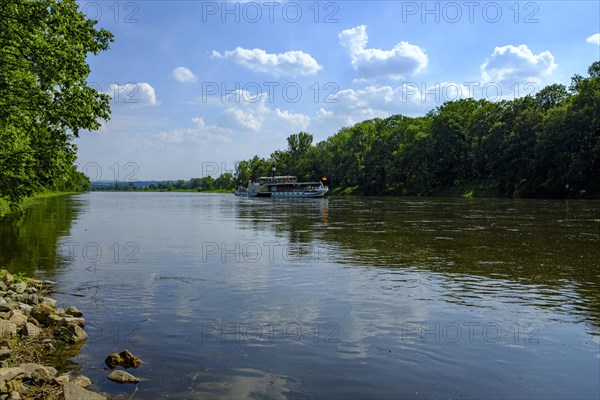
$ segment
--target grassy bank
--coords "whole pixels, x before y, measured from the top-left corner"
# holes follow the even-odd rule
[[[19,208],[22,209],[26,208],[35,204],[38,204],[41,200],[54,197],[80,193],[78,192],[73,192],[51,191],[43,191],[36,194],[30,197],[23,199],[19,204]],[[11,212],[10,203],[4,199],[0,198],[0,216],[3,216]]]

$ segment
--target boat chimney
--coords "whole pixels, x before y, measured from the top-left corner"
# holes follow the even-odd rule
[[[274,164],[271,169],[272,175],[270,176],[274,177],[275,175],[276,168]]]

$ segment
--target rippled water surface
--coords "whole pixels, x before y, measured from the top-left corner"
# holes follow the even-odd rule
[[[75,305],[85,313],[89,338],[77,360],[101,391],[131,395],[135,388],[106,381],[103,360],[108,354],[127,348],[145,361],[133,374],[141,378],[134,399],[287,398],[300,399],[429,398],[600,398],[600,202],[390,198],[338,198],[303,200],[240,199],[228,194],[165,193],[93,193],[48,200],[25,211],[22,216],[0,219],[0,263],[14,271],[23,271],[57,281],[58,301]]]

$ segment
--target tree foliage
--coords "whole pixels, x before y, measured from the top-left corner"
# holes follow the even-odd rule
[[[269,173],[270,166],[276,165],[278,173],[296,175],[301,179],[317,179],[324,175],[329,176],[329,184],[334,187],[352,187],[365,194],[391,194],[424,195],[446,192],[454,188],[482,187],[487,195],[506,197],[600,197],[600,62],[596,62],[589,67],[587,77],[575,75],[569,88],[558,84],[547,86],[533,96],[495,102],[470,99],[447,102],[423,117],[411,118],[397,114],[385,119],[372,119],[344,128],[325,140],[312,145],[312,135],[302,132],[288,137],[288,149],[275,151],[267,160],[256,157],[238,163],[235,176],[237,184],[245,184],[250,180]]]
[[[77,147],[70,141],[83,129],[96,130],[100,125],[99,119],[109,120],[109,97],[88,85],[87,79],[90,72],[86,59],[89,54],[96,54],[108,49],[113,34],[105,30],[95,28],[96,21],[87,20],[74,0],[4,0],[0,5],[0,197],[6,198],[14,205],[40,188],[72,186],[83,178],[72,171]]]

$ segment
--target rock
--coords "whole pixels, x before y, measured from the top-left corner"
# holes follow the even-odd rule
[[[126,349],[120,353],[114,353],[109,356],[105,359],[105,362],[108,367],[112,369],[118,366],[125,368],[137,368],[141,364],[141,360]]]
[[[55,308],[57,303],[57,300],[47,297],[40,297],[38,298],[41,304],[47,304],[51,306],[53,308]]]
[[[11,356],[12,352],[9,348],[5,347],[4,347],[0,349],[0,360],[3,360],[8,358]]]
[[[11,317],[9,318],[9,322],[11,322],[15,324],[19,328],[24,326],[27,322],[27,316],[22,313],[22,312],[18,310],[14,310]]]
[[[39,290],[34,287],[27,287],[24,292],[28,294],[36,294],[38,291]]]
[[[110,373],[107,377],[109,379],[116,382],[121,383],[138,383],[140,382],[139,378],[136,377],[132,375],[125,371],[119,370],[115,370]]]
[[[57,325],[62,326],[68,326],[77,325],[81,327],[84,327],[85,321],[83,318],[67,317],[61,317],[59,321],[58,320]]]
[[[83,375],[79,375],[71,380],[71,383],[84,388],[90,386],[92,383],[90,379]]]
[[[64,391],[64,400],[106,400],[106,397],[94,392],[85,389],[73,384],[73,383],[68,382],[63,385]]]
[[[19,305],[19,309],[25,313],[28,314],[30,313],[33,307],[32,305],[22,303],[20,304]]]
[[[14,278],[12,274],[5,270],[0,271],[0,275],[4,274],[3,278],[2,276],[2,281],[6,284],[8,285],[12,283],[14,280]],[[3,273],[6,272],[5,274]]]
[[[6,346],[10,347],[12,344],[12,339],[17,333],[17,327],[14,323],[0,319],[0,346]]]
[[[55,314],[51,314],[47,316],[44,322],[46,326],[50,327],[53,326],[61,326],[61,317]]]
[[[0,291],[6,291],[7,289],[7,288],[6,284],[2,281],[0,281]]]
[[[40,375],[48,378],[48,379],[52,378],[57,374],[57,370],[53,367],[45,366],[40,364],[30,363],[23,363],[18,366],[23,370],[25,374],[25,378],[32,379],[36,373],[39,378]]]
[[[0,393],[8,393],[19,390],[21,387],[22,380],[25,376],[24,370],[18,367],[10,367],[6,368],[0,368]]]
[[[27,285],[23,282],[18,282],[11,284],[9,287],[10,290],[12,290],[17,293],[20,294],[24,293],[27,288]]]
[[[8,320],[12,315],[12,312],[0,312],[0,319]]]
[[[31,322],[27,322],[24,328],[23,333],[25,336],[34,337],[39,336],[40,332],[41,332],[39,328]]]
[[[14,307],[11,304],[5,303],[1,304],[0,305],[0,312],[10,312],[12,311]]]
[[[13,299],[16,301],[20,303],[24,303],[32,306],[35,305],[39,304],[39,299],[37,295],[35,294],[15,294],[17,295],[13,295]]]
[[[67,313],[74,317],[80,318],[83,317],[83,313],[74,306],[73,305],[68,308]]]
[[[43,324],[45,324],[48,317],[54,313],[54,307],[53,307],[46,303],[41,303],[32,308],[30,315],[39,322]]]
[[[8,398],[8,400],[21,400],[22,398],[19,393],[15,391],[16,392],[12,392]]]
[[[71,343],[78,343],[87,340],[89,336],[87,334],[83,328],[82,328],[78,325],[73,325],[66,327],[65,332],[68,337],[68,341]]]
[[[62,374],[58,376],[57,375],[54,379],[54,382],[60,385],[64,385],[65,383],[69,382],[70,378],[71,377],[67,374]]]

